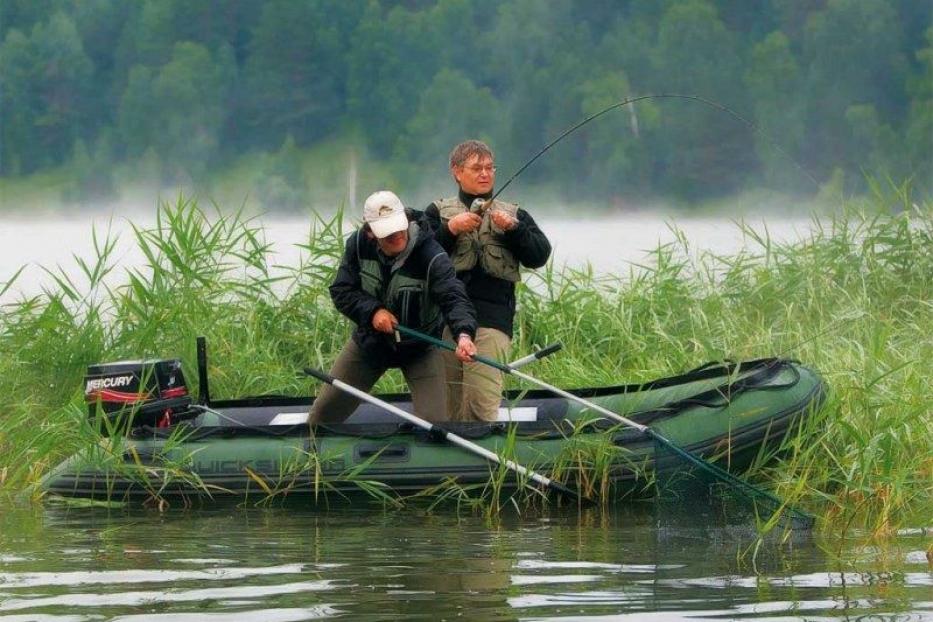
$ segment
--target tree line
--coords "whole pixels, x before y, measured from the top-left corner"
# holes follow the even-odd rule
[[[196,180],[230,165],[239,154],[261,151],[288,155],[326,140],[355,141],[412,185],[427,167],[435,171],[453,144],[466,137],[480,137],[495,147],[502,172],[512,172],[534,152],[576,121],[624,98],[656,93],[694,94],[722,104],[757,126],[754,130],[720,109],[682,100],[646,100],[611,113],[579,130],[525,174],[527,182],[551,183],[564,195],[596,200],[640,196],[694,198],[727,195],[749,187],[808,190],[800,166],[822,183],[841,171],[849,179],[861,179],[865,172],[913,180],[916,186],[929,192],[933,164],[933,4],[926,0],[258,0],[3,0],[0,4],[0,176],[16,177],[67,166],[78,179],[77,196],[104,196],[114,191],[113,162],[134,162],[136,172],[169,183]],[[300,186],[300,171],[280,156],[283,180]]]

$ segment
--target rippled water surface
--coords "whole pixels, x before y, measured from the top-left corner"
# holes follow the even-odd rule
[[[132,511],[47,506],[0,509],[0,618],[13,620],[68,621],[101,620],[250,620],[274,622],[336,618],[372,620],[399,618],[433,620],[677,620],[682,619],[933,620],[933,575],[925,552],[931,541],[921,533],[903,536],[887,551],[807,536],[782,545],[766,544],[755,557],[745,552],[748,535],[715,528],[658,527],[650,510],[564,511],[487,520],[454,512],[388,511],[365,507],[324,511],[301,508]]]

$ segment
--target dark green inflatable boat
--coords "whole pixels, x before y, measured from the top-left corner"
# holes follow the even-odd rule
[[[260,397],[212,402],[208,396],[206,373],[201,365],[201,397],[169,419],[164,414],[136,421],[126,435],[114,435],[57,465],[43,481],[44,490],[53,495],[122,501],[132,499],[185,497],[186,501],[248,495],[252,498],[292,496],[317,498],[377,487],[403,495],[454,485],[464,487],[486,483],[495,467],[481,457],[437,439],[371,404],[364,404],[343,424],[309,429],[304,420],[312,398]],[[681,447],[737,472],[773,450],[823,402],[825,386],[817,373],[797,363],[779,358],[736,363],[708,365],[687,373],[642,384],[578,390],[573,393],[652,428]],[[507,395],[500,410],[500,421],[492,424],[443,423],[443,427],[530,468],[572,484],[588,464],[609,481],[612,494],[621,495],[644,489],[654,469],[654,443],[639,431],[605,420],[575,403],[539,390]],[[88,376],[88,395],[121,398],[119,379]],[[177,411],[181,390],[168,375],[163,391]],[[406,395],[387,395],[384,400],[410,411],[411,403]],[[516,485],[510,473],[506,485]]]

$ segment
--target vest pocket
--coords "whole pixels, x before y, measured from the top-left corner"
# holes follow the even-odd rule
[[[421,315],[422,309],[423,288],[416,285],[407,285],[399,288],[394,303],[397,310],[396,314],[400,323],[405,326],[415,328],[421,328],[423,323]]]
[[[458,236],[453,254],[452,261],[457,272],[462,272],[472,269],[476,264],[479,244],[478,237],[474,234],[465,233]]]
[[[487,242],[481,257],[482,268],[489,274],[495,277],[515,282],[520,281],[520,273],[518,267],[517,262],[511,252],[503,246],[498,244]]]

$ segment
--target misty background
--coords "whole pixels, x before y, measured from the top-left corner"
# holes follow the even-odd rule
[[[393,187],[414,207],[452,192],[446,161],[452,145],[470,136],[485,140],[496,150],[500,184],[549,141],[581,119],[621,99],[655,93],[694,94],[720,103],[759,126],[757,133],[726,112],[693,101],[654,99],[613,111],[572,134],[527,170],[504,197],[531,205],[588,205],[597,211],[657,204],[693,207],[751,192],[812,196],[822,187],[857,193],[865,190],[866,176],[912,183],[914,192],[929,194],[933,173],[933,4],[927,0],[400,0],[200,0],[3,0],[0,4],[0,199],[5,213],[54,206],[140,204],[151,211],[160,193],[192,192],[232,209],[247,202],[284,214],[356,205],[374,188]]]

